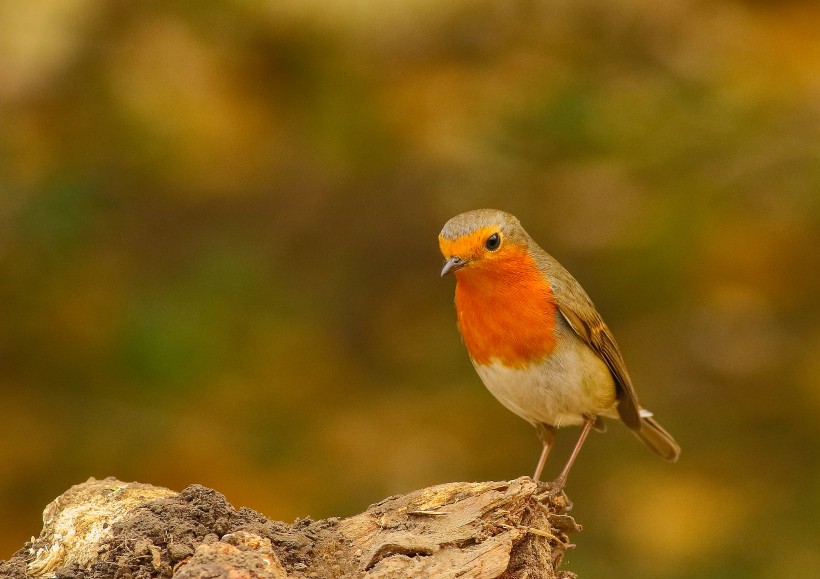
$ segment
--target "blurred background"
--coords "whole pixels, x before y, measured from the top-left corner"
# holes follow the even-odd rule
[[[581,281],[614,331],[643,402],[678,439],[684,452],[678,465],[661,462],[618,423],[588,442],[570,478],[569,491],[583,529],[565,565],[583,577],[810,577],[820,565],[820,134],[820,5],[811,1],[650,0],[313,0],[165,2],[7,0],[0,7],[0,559],[40,531],[42,508],[72,484],[109,475],[174,488],[200,482],[277,520],[350,515],[391,494],[456,480],[503,480],[531,474],[540,448],[533,429],[494,401],[472,370],[455,325],[452,279],[439,279],[438,230],[454,213],[485,206],[513,211],[536,239]],[[545,476],[556,476],[579,432],[563,430]]]

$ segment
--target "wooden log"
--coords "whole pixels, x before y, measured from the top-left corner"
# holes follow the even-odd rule
[[[567,513],[564,496],[551,497],[548,485],[534,483],[528,476],[511,481],[443,484],[384,499],[360,514],[345,519],[299,520],[291,524],[273,521],[248,508],[234,509],[220,493],[195,484],[179,492],[140,483],[125,483],[112,478],[88,481],[72,487],[45,508],[43,532],[5,562],[0,562],[0,577],[80,579],[176,578],[187,579],[220,577],[261,579],[363,577],[368,579],[419,578],[487,579],[570,578],[575,574],[558,570],[569,544],[568,535],[581,529]]]

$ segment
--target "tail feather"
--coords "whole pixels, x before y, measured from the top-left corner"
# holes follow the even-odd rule
[[[634,431],[638,438],[657,454],[663,458],[672,462],[677,461],[680,455],[681,451],[680,447],[669,433],[661,427],[657,421],[649,415],[645,415],[642,411],[640,429]]]

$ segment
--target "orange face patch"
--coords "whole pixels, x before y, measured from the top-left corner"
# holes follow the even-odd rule
[[[552,351],[555,346],[554,334],[556,309],[550,284],[540,271],[525,247],[518,244],[503,244],[497,251],[484,250],[484,240],[494,232],[486,228],[446,244],[450,240],[441,240],[442,250],[446,258],[456,255],[471,261],[466,267],[456,271],[456,305],[459,328],[471,357],[477,364],[489,364],[495,361],[511,367],[522,367],[541,359]]]
[[[455,255],[456,255],[467,261],[478,259],[488,251],[485,247],[485,242],[492,234],[497,232],[497,228],[487,227],[482,227],[469,234],[453,240],[439,236],[439,243],[441,252],[446,260]]]

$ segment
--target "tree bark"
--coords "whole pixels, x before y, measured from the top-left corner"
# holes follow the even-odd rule
[[[262,579],[360,577],[371,579],[414,578],[574,578],[571,572],[557,570],[570,544],[567,535],[581,529],[566,512],[566,500],[561,494],[551,498],[548,486],[524,477],[507,482],[453,483],[439,485],[384,499],[360,514],[345,519],[299,520],[290,525],[270,520],[249,508],[234,509],[220,493],[195,484],[178,493],[163,488],[137,483],[126,483],[110,478],[100,481],[93,479],[71,488],[46,507],[41,535],[24,546],[8,561],[0,563],[0,577],[77,579],[128,578],[258,578]]]

